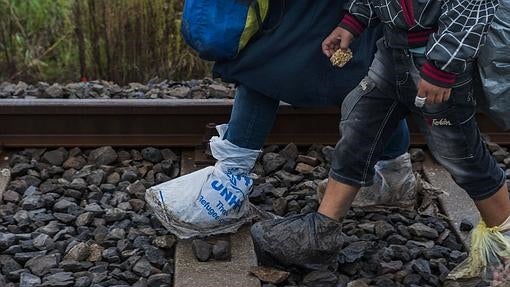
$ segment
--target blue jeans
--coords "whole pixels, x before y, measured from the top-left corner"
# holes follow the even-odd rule
[[[238,87],[227,133],[224,137],[234,144],[241,147],[256,150],[261,149],[273,126],[279,105],[279,101],[259,93],[242,85]],[[398,125],[393,135],[389,141],[380,159],[393,159],[407,152],[409,145],[409,133],[406,121],[402,120]]]
[[[482,140],[475,118],[476,104],[473,94],[473,66],[469,66],[468,71],[457,76],[457,81],[452,90],[449,100],[439,104],[427,104],[422,108],[414,107],[414,100],[417,94],[417,84],[420,77],[419,71],[426,60],[425,56],[413,54],[406,49],[386,48],[381,40],[376,55],[367,77],[348,95],[343,104],[341,124],[342,138],[337,144],[330,174],[336,181],[355,186],[366,186],[371,184],[374,172],[374,166],[387,142],[391,141],[392,131],[411,111],[426,138],[428,146],[434,156],[451,174],[456,183],[460,186],[475,200],[481,200],[492,196],[505,182],[505,174],[490,154]]]

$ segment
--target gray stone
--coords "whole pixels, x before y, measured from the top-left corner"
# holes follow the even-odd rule
[[[510,154],[506,151],[500,148],[501,149],[499,149],[492,153],[493,157],[499,162],[503,162],[505,158],[507,158],[509,155]]]
[[[86,206],[85,206],[84,210],[87,212],[88,212],[99,215],[100,214],[104,213],[104,210],[99,204],[95,203],[91,203]]]
[[[21,199],[21,198],[20,194],[15,191],[11,190],[6,190],[3,194],[3,200],[7,202],[9,202],[18,203]]]
[[[59,84],[53,84],[45,89],[44,92],[46,96],[47,97],[56,99],[57,98],[63,98],[63,97],[65,94],[64,90],[62,88]]]
[[[468,220],[466,219],[462,219],[459,229],[462,231],[468,232],[472,230],[474,227],[472,223]]]
[[[10,275],[10,273],[12,273],[22,269],[22,268],[17,261],[12,258],[11,256],[7,255],[0,255],[0,262],[1,270],[3,274]]]
[[[90,278],[86,276],[81,276],[83,277],[78,277],[75,281],[75,287],[88,287],[90,286],[92,282]]]
[[[60,221],[64,223],[69,223],[75,220],[76,218],[76,216],[71,214],[64,213],[60,213],[56,212],[57,213],[53,213],[53,216]]]
[[[403,266],[403,262],[399,260],[397,261],[381,262],[380,265],[380,273],[382,274],[391,273],[395,273],[400,270],[401,270]]]
[[[21,202],[21,207],[25,210],[33,210],[37,209],[42,208],[46,205],[45,204],[44,200],[41,195],[37,194],[36,194],[25,197]]]
[[[57,272],[59,273],[52,274],[45,277],[42,286],[57,287],[67,287],[74,286],[74,278],[73,273],[69,272]]]
[[[409,227],[409,231],[415,236],[432,239],[436,239],[439,236],[437,230],[436,230],[421,223],[415,223],[410,226]]]
[[[194,239],[192,243],[192,249],[195,256],[199,261],[204,262],[208,260],[210,258],[211,254],[211,245],[207,242],[203,240],[198,239]]]
[[[320,160],[314,157],[303,155],[298,155],[297,160],[298,163],[304,163],[306,164],[314,167],[320,164]]]
[[[56,202],[53,206],[53,210],[58,212],[71,213],[72,213],[80,208],[78,206],[76,203],[64,198]]]
[[[102,257],[108,262],[112,263],[114,262],[118,262],[120,259],[120,257],[116,247],[112,247],[105,249],[102,253]]]
[[[105,176],[105,172],[104,171],[99,169],[94,171],[89,175],[87,176],[86,181],[88,185],[91,185],[100,186],[103,182]]]
[[[162,161],[164,159],[160,150],[152,147],[148,147],[146,148],[145,148],[141,151],[142,155],[143,158],[148,161],[154,163],[158,163]]]
[[[212,250],[212,255],[213,259],[218,260],[229,260],[231,256],[231,246],[229,241],[223,240],[219,240],[213,245]]]
[[[90,224],[93,220],[94,219],[94,215],[90,212],[86,212],[81,214],[76,218],[76,223],[75,221],[76,226],[86,226]]]
[[[163,251],[156,247],[149,245],[144,248],[144,252],[145,256],[149,262],[158,266],[163,266],[168,261],[165,255],[164,251]]]
[[[281,216],[285,215],[287,211],[287,201],[285,198],[281,197],[282,198],[278,198],[273,201],[272,206],[275,214]]]
[[[387,222],[383,221],[377,221],[375,224],[374,228],[375,234],[378,238],[383,240],[384,239],[390,235],[396,232],[393,226]]]
[[[106,182],[109,184],[117,185],[120,181],[120,177],[119,173],[115,172],[114,172],[107,177]]]
[[[121,240],[125,238],[126,234],[125,230],[122,228],[115,228],[108,232],[107,236],[106,234],[106,239],[109,240]]]
[[[173,235],[162,235],[164,236],[159,236],[154,239],[153,242],[154,245],[160,248],[167,249],[173,248],[176,242],[176,237]]]
[[[54,150],[44,153],[43,158],[45,160],[49,163],[53,165],[59,166],[63,164],[63,162],[67,159],[68,155],[68,151],[64,148],[60,148],[55,150]]]
[[[157,183],[157,184],[165,182],[171,180],[172,178],[167,175],[163,173],[157,173],[155,177],[155,183]]]
[[[38,256],[30,259],[26,262],[25,267],[31,270],[33,274],[37,275],[38,276],[42,276],[48,273],[51,269],[57,267],[58,265],[59,254],[52,254],[50,255]]]
[[[303,163],[298,163],[295,168],[295,171],[301,174],[308,175],[308,174],[312,174],[314,167],[310,165]]]
[[[125,218],[126,214],[127,213],[123,210],[118,208],[108,208],[110,209],[106,209],[106,214],[105,212],[104,218],[107,222],[111,222],[123,220]]]
[[[16,240],[16,238],[15,234],[9,233],[0,233],[0,250],[4,250],[15,244]]]
[[[347,287],[369,287],[368,283],[364,280],[366,279],[359,279],[352,281],[347,284]]]
[[[135,265],[133,267],[133,272],[139,275],[144,277],[148,277],[151,273],[153,267],[152,266],[148,260],[144,257],[141,258],[141,259],[137,261]]]
[[[275,176],[281,180],[281,182],[289,186],[297,183],[303,180],[304,177],[302,175],[298,175],[292,174],[288,172],[281,170],[277,172],[276,171]]]
[[[358,241],[360,242],[356,242],[352,243],[342,250],[341,253],[342,259],[347,263],[352,263],[362,258],[365,253],[368,249],[370,245],[369,242],[363,241]]]
[[[135,196],[140,197],[143,199],[145,194],[146,188],[141,181],[138,180],[133,183],[129,184],[129,185],[127,188],[128,193]]]
[[[34,238],[33,242],[33,246],[40,250],[49,250],[54,248],[55,244],[52,238],[46,234],[41,234]]]
[[[293,143],[291,143],[289,144],[279,152],[279,154],[288,160],[294,160],[297,158],[298,154],[298,150],[297,146]]]
[[[336,286],[338,279],[337,275],[335,273],[328,271],[312,271],[304,276],[303,280],[303,284],[306,286],[312,287],[319,286]]]
[[[271,173],[277,170],[283,166],[287,160],[287,159],[279,154],[270,152],[263,155],[262,161],[264,169],[266,175]]]
[[[84,243],[78,243],[69,250],[65,256],[64,259],[71,259],[77,261],[83,261],[87,259],[89,257],[90,253],[90,247],[88,244]]]
[[[82,178],[77,178],[73,179],[70,185],[71,188],[76,190],[80,190],[82,191],[86,189],[87,188],[87,184],[85,180]]]
[[[172,277],[170,274],[166,274],[162,273],[160,274],[155,274],[150,276],[147,281],[147,285],[150,287],[161,287],[165,286],[169,287],[172,286]]]
[[[145,205],[145,201],[144,201],[140,199],[131,199],[130,198],[129,203],[135,212],[139,211],[144,209]]]
[[[40,286],[41,282],[41,280],[39,277],[27,272],[22,272],[20,278],[20,283],[19,287],[36,287]]]
[[[429,276],[431,275],[431,271],[429,262],[427,260],[421,259],[415,259],[411,264],[412,269],[419,274],[425,279]]]
[[[16,252],[14,255],[15,260],[19,262],[24,262],[28,261],[28,260],[39,256],[43,256],[45,255],[47,251],[37,251],[33,252]]]
[[[279,270],[274,268],[262,266],[255,266],[251,267],[249,272],[255,276],[261,281],[266,283],[277,284],[284,282],[289,276],[291,274],[288,272]]]
[[[73,155],[73,157],[69,157],[62,165],[63,168],[68,169],[72,169],[79,170],[83,168],[87,163],[85,159],[81,156],[74,157]]]
[[[118,156],[114,149],[110,146],[104,146],[91,151],[88,157],[88,162],[92,164],[94,164],[98,166],[104,165],[108,165],[114,163],[117,159]]]
[[[412,162],[421,162],[425,161],[425,152],[420,148],[411,148],[409,151],[409,153],[411,157]]]
[[[26,174],[28,170],[33,168],[34,167],[32,164],[24,163],[19,163],[15,165],[10,169],[12,178],[13,177],[19,177]]]

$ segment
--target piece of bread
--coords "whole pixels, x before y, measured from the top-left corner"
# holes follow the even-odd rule
[[[340,68],[347,64],[352,58],[353,56],[352,52],[350,49],[344,50],[343,49],[339,49],[334,53],[330,59],[331,63],[335,66],[340,67]]]

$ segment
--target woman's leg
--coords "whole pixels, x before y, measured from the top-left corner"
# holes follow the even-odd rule
[[[385,148],[381,157],[380,160],[389,160],[394,159],[402,155],[408,151],[410,143],[410,136],[407,122],[404,118],[399,124]]]
[[[225,139],[238,146],[243,148],[255,150],[260,150],[263,146],[266,139],[273,126],[279,105],[279,101],[257,92],[241,84],[237,90],[234,104]]]

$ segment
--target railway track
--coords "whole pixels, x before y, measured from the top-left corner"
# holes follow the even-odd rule
[[[96,147],[100,146],[133,147],[155,146],[162,147],[175,147],[179,155],[179,174],[185,174],[213,162],[203,151],[204,144],[214,132],[214,123],[227,123],[232,107],[233,100],[66,100],[11,100],[1,100],[0,111],[0,142],[3,152],[0,158],[0,170],[5,171],[8,167],[8,160],[14,155],[14,149],[25,147]],[[242,242],[246,245],[232,247],[235,254],[231,262],[221,263],[216,262],[200,263],[192,256],[190,244],[182,242],[167,250],[175,256],[173,277],[163,274],[151,276],[155,280],[173,280],[173,286],[260,286],[259,282],[252,277],[247,276],[247,268],[256,264],[256,258],[248,231],[244,230],[230,240],[235,243]],[[290,142],[304,146],[316,143],[335,145],[339,137],[338,128],[339,108],[296,108],[282,104],[279,110],[277,120],[267,142],[269,144],[286,144]],[[482,132],[489,136],[493,142],[503,145],[510,144],[510,134],[501,130],[486,116],[478,114],[478,122]],[[411,120],[411,144],[416,145],[423,145],[425,140]],[[16,179],[0,172],[0,208],[4,200],[2,195],[11,180]],[[233,278],[229,270],[237,270],[240,276]]]
[[[18,99],[5,99],[0,106],[0,144],[5,147],[100,146],[104,145],[137,147],[145,145],[191,147],[201,145],[213,131],[205,127],[211,123],[224,123],[228,121],[233,101],[229,100],[74,100],[67,99],[59,100],[42,99],[38,100]],[[339,115],[339,108],[295,108],[289,105],[282,104],[279,110],[277,120],[267,142],[269,144],[285,144],[293,142],[299,145],[307,145],[315,143],[335,144],[339,137],[338,127]],[[503,145],[510,144],[510,134],[501,130],[486,116],[478,114],[478,122],[481,130],[495,142]],[[424,138],[410,120],[412,145],[424,145]]]

